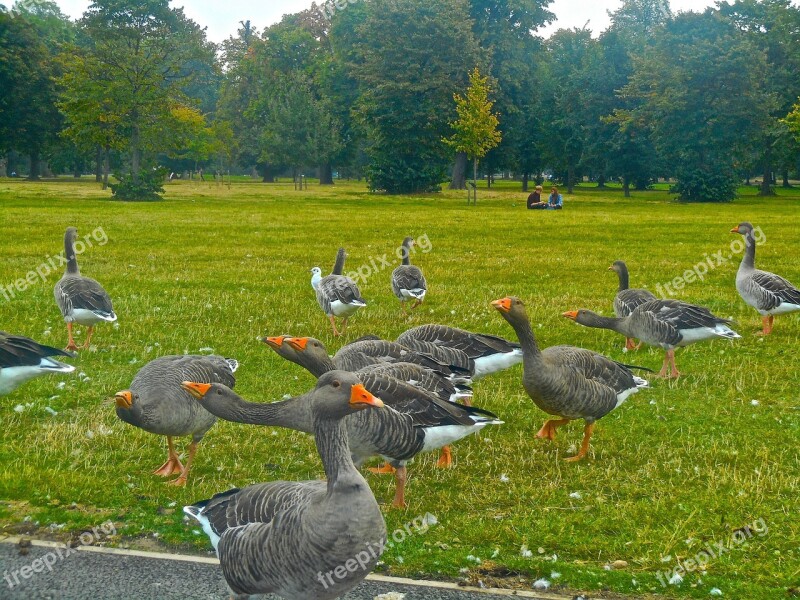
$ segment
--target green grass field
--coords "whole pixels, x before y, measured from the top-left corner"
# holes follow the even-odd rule
[[[654,348],[623,355],[624,338],[610,332],[583,328],[560,316],[564,310],[587,308],[609,314],[618,281],[607,268],[615,258],[627,260],[633,287],[664,285],[721,250],[726,261],[673,295],[735,319],[742,340],[705,342],[677,351],[679,381],[657,381],[597,424],[588,461],[564,463],[582,437],[582,423],[562,428],[554,443],[533,438],[545,418],[521,389],[521,366],[477,383],[474,403],[497,413],[506,423],[454,445],[455,468],[437,470],[433,453],[411,463],[406,511],[388,509],[394,487],[391,477],[366,474],[392,531],[428,512],[439,521],[426,532],[407,536],[384,554],[384,573],[524,586],[543,576],[560,589],[705,598],[717,587],[725,598],[781,598],[800,593],[800,422],[799,315],[777,317],[774,335],[759,339],[760,317],[740,300],[733,284],[739,256],[731,255],[731,227],[750,219],[767,236],[757,255],[756,264],[800,284],[798,190],[779,190],[779,198],[759,199],[752,188],[731,205],[678,205],[664,190],[637,193],[626,201],[619,190],[576,189],[561,211],[526,211],[517,183],[481,190],[477,207],[467,207],[463,192],[397,198],[368,194],[362,183],[295,191],[290,184],[233,183],[232,187],[186,182],[168,184],[165,202],[113,203],[93,182],[65,180],[41,183],[0,179],[0,284],[6,289],[61,251],[64,228],[108,236],[78,256],[83,274],[98,279],[113,296],[119,326],[98,326],[91,349],[74,360],[76,376],[39,378],[0,400],[0,524],[9,532],[61,524],[74,531],[113,519],[122,535],[115,543],[153,547],[154,541],[193,552],[209,550],[207,538],[182,518],[180,507],[229,488],[267,480],[317,478],[323,472],[311,438],[301,433],[218,422],[201,446],[187,487],[177,490],[150,473],[165,460],[165,441],[118,421],[110,400],[147,361],[164,354],[214,352],[239,359],[237,392],[253,401],[271,401],[310,390],[314,378],[256,341],[261,336],[288,333],[320,337],[333,353],[343,343],[370,332],[391,340],[408,327],[430,322],[515,337],[489,301],[512,293],[525,299],[540,345],[573,344],[658,370],[664,354]],[[360,287],[369,305],[352,319],[345,340],[335,340],[311,290],[309,268],[318,264],[328,273],[340,244],[349,250],[348,271],[393,253],[405,235],[428,236],[432,249],[411,259],[425,271],[430,289],[426,303],[406,320],[389,286],[391,269],[376,270]],[[5,299],[0,291],[0,328],[58,346],[66,345],[66,330],[51,293],[62,268]],[[681,585],[662,586],[658,578],[708,547],[729,549],[686,574]],[[626,561],[624,568],[608,570],[613,561]]]

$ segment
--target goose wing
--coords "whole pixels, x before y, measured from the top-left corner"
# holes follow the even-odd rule
[[[412,340],[418,340],[463,351],[472,359],[486,356],[497,353],[508,353],[521,347],[518,343],[509,341],[497,336],[473,333],[465,330],[442,325],[428,324],[409,329],[397,338],[398,344],[409,345]]]
[[[14,335],[0,331],[0,368],[39,365],[42,358],[53,356],[60,356],[75,357],[73,353],[48,346],[42,345],[27,337]]]
[[[759,270],[755,270],[748,279],[751,283],[749,291],[756,297],[758,304],[758,308],[762,310],[771,310],[784,303],[793,304],[800,306],[800,291],[787,280],[781,276],[768,272]]]
[[[426,280],[421,270],[414,265],[401,265],[393,270],[391,281],[393,291],[395,295],[402,299],[401,290],[417,291],[421,292],[427,290],[427,285]]]
[[[629,315],[639,306],[644,303],[653,300],[657,298],[649,291],[642,289],[626,289],[617,293],[614,300],[614,310],[617,317],[624,317]]]
[[[55,291],[56,300],[64,315],[76,309],[82,309],[91,311],[101,315],[114,316],[111,298],[101,285],[95,280],[87,277],[71,275],[61,279],[57,285]]]
[[[321,279],[316,291],[318,300],[321,306],[326,313],[330,313],[332,303],[337,301],[343,304],[350,305],[367,305],[364,300],[357,285],[351,278],[341,275],[330,275]]]

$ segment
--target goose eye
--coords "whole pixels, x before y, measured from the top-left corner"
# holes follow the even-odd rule
[[[334,380],[332,383],[332,387],[335,388],[336,388],[340,387],[341,383],[337,380]]]

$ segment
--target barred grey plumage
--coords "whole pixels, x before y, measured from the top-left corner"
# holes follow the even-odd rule
[[[129,389],[116,393],[116,414],[123,421],[153,434],[168,436],[168,459],[155,473],[164,476],[179,473],[179,477],[173,483],[180,486],[185,483],[198,444],[216,421],[216,417],[204,409],[181,385],[184,380],[208,383],[220,382],[231,388],[235,385],[234,373],[239,364],[235,360],[213,355],[208,356],[194,355],[171,355],[158,358],[144,365],[135,376]],[[172,437],[192,435],[186,466],[181,465],[173,445]]]
[[[754,265],[756,244],[753,225],[748,222],[743,222],[730,231],[742,234],[745,242],[745,252],[736,275],[736,288],[743,300],[749,305],[753,307],[762,315],[763,325],[761,335],[768,335],[772,330],[774,316],[787,313],[800,311],[800,290],[784,278],[773,273],[757,269]]]
[[[616,260],[609,269],[617,273],[619,280],[618,292],[615,296],[613,303],[614,312],[617,317],[623,317],[627,316],[642,303],[656,299],[656,296],[647,290],[639,288],[629,288],[629,275],[627,267],[624,261]],[[632,338],[628,337],[626,340],[625,350],[636,350],[641,346],[641,342],[637,345]]]
[[[492,303],[515,331],[520,341],[524,357],[523,387],[537,406],[544,411],[561,419],[547,421],[536,436],[553,440],[556,428],[574,419],[583,419],[585,423],[583,443],[577,455],[567,460],[579,460],[586,455],[595,421],[601,418],[621,404],[631,395],[648,386],[647,381],[634,375],[628,367],[592,351],[569,346],[556,346],[540,351],[522,301],[515,297],[507,297]]]
[[[74,357],[74,353],[39,344],[28,337],[13,335],[0,330],[0,396],[8,394],[27,381],[41,375],[52,373],[69,373],[76,369],[72,366],[50,357],[56,356]]]
[[[311,284],[315,291],[317,300],[320,306],[329,319],[335,336],[345,333],[348,319],[353,314],[360,308],[367,306],[356,283],[350,278],[342,274],[346,255],[344,248],[339,248],[332,273],[322,278],[320,267],[313,267]],[[341,332],[337,330],[334,317],[343,317]]]
[[[410,264],[410,252],[415,242],[412,237],[406,237],[402,243],[402,264],[393,270],[391,278],[391,284],[392,290],[395,295],[400,301],[404,312],[406,312],[405,306],[405,302],[411,299],[415,299],[411,308],[413,309],[420,305],[423,301],[427,292],[427,283],[423,273],[419,267]]]
[[[115,322],[117,317],[113,310],[111,298],[101,285],[95,280],[81,275],[79,269],[74,247],[77,231],[75,227],[67,227],[64,238],[65,256],[67,260],[67,266],[64,274],[54,287],[54,298],[67,324],[68,332],[68,341],[67,350],[77,350],[73,337],[72,327],[74,323],[87,326],[87,337],[83,347],[88,348],[92,336],[94,325],[101,322]]]
[[[358,378],[352,374],[335,371],[322,377],[308,399],[316,442],[328,481],[276,482],[257,484],[240,490],[234,489],[184,509],[186,513],[199,521],[214,543],[226,581],[236,594],[274,593],[288,600],[326,600],[339,597],[357,585],[372,569],[380,557],[386,538],[386,527],[378,505],[367,484],[350,460],[344,419],[363,413],[380,412],[384,409],[354,412],[371,398],[359,385]],[[223,409],[226,402],[244,402],[238,397],[228,396],[227,400],[213,390],[211,403]],[[358,560],[356,569],[349,567]],[[198,404],[206,402],[205,395]]]

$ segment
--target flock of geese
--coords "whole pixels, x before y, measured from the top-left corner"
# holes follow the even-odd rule
[[[167,461],[153,472],[176,485],[185,485],[200,442],[218,418],[242,424],[284,427],[314,435],[327,479],[297,482],[276,481],[230,490],[185,508],[184,512],[199,522],[217,551],[226,581],[236,594],[273,593],[288,599],[336,598],[356,586],[375,566],[386,539],[386,528],[378,503],[358,469],[368,460],[378,457],[386,462],[372,471],[395,474],[396,487],[393,506],[404,507],[408,462],[421,452],[440,451],[439,467],[451,465],[449,445],[490,425],[502,423],[495,414],[472,405],[472,382],[522,362],[522,385],[537,407],[551,416],[535,435],[552,441],[558,428],[573,420],[585,421],[582,444],[571,462],[586,457],[595,422],[649,384],[633,371],[645,368],[626,365],[589,350],[566,345],[540,349],[521,299],[507,296],[491,303],[515,332],[518,342],[435,323],[408,329],[393,342],[368,335],[344,346],[332,357],[319,339],[286,335],[266,337],[262,341],[284,359],[303,367],[319,379],[314,390],[277,403],[249,403],[233,391],[238,362],[220,356],[182,355],[162,356],[141,367],[128,388],[115,394],[116,413],[122,421],[167,439]],[[613,304],[616,317],[605,317],[588,310],[567,311],[563,315],[585,326],[609,329],[626,336],[626,349],[637,349],[643,342],[666,350],[659,377],[678,377],[674,349],[704,340],[741,337],[722,319],[701,306],[657,298],[644,289],[630,289],[626,263],[617,260],[611,268],[619,276],[619,288]],[[75,368],[57,358],[75,356],[74,323],[88,327],[83,348],[88,348],[95,325],[116,320],[111,299],[99,283],[80,274],[74,248],[76,229],[69,227],[64,238],[67,268],[53,292],[68,328],[68,344],[64,350],[38,344],[29,338],[0,332],[0,394],[6,394],[39,374],[72,372]],[[762,335],[772,332],[773,316],[800,310],[800,292],[783,277],[754,268],[755,242],[753,226],[745,222],[730,231],[744,235],[745,251],[736,279],[737,291],[764,319]],[[312,268],[311,284],[336,336],[345,333],[348,319],[366,304],[355,281],[343,274],[346,252],[340,248],[331,274],[323,277],[320,267]],[[392,274],[392,288],[405,312],[422,304],[428,287],[422,271],[408,261],[414,238],[404,239],[402,261]],[[184,464],[174,446],[174,437],[191,436]]]

